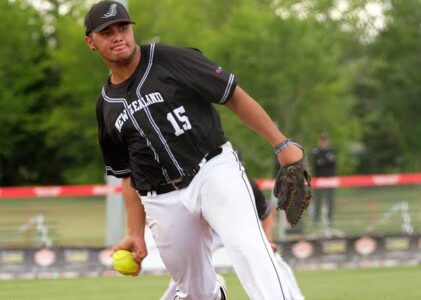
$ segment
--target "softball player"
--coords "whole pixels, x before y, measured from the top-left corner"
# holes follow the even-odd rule
[[[152,232],[164,264],[178,288],[176,299],[212,300],[227,298],[217,281],[211,260],[212,229],[218,233],[230,256],[235,270],[244,288],[251,299],[280,300],[291,299],[285,291],[286,283],[270,245],[263,232],[256,213],[252,191],[242,166],[223,132],[218,114],[212,105],[219,104],[230,109],[279,151],[278,157],[282,165],[300,160],[303,155],[302,151],[293,144],[280,148],[279,144],[286,139],[259,104],[237,85],[235,76],[207,59],[198,50],[155,44],[137,46],[134,37],[131,20],[123,5],[113,1],[102,1],[92,6],[85,17],[85,40],[88,46],[99,54],[111,72],[98,98],[96,110],[100,145],[108,174],[123,178],[123,195],[126,207],[128,231],[126,236],[113,248],[130,250],[140,264],[147,254],[144,238],[144,227],[146,222]]]

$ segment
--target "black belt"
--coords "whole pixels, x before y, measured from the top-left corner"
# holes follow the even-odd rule
[[[172,181],[168,183],[162,184],[157,187],[153,190],[137,190],[141,196],[146,196],[149,192],[153,192],[157,194],[162,194],[170,192],[176,190],[182,189],[188,186],[201,167],[198,165],[191,171],[187,174]],[[210,160],[221,153],[222,153],[222,147],[219,147],[207,153],[207,155],[204,158],[205,162]]]

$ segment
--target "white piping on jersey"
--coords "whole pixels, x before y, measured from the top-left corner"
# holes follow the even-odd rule
[[[159,157],[153,146],[149,140],[146,136],[141,128],[132,114],[128,114],[128,115],[137,131],[138,131],[143,138],[145,138],[146,142],[147,142],[147,146],[151,148],[154,154],[155,161],[156,160],[159,164]],[[106,95],[104,87],[103,86],[101,93],[105,101],[112,103],[122,103],[125,109],[128,111],[128,104],[126,99],[124,98],[112,98]],[[167,174],[164,174],[168,183],[171,179],[167,176],[165,176]]]
[[[106,170],[111,172],[116,175],[127,174],[125,173],[130,173],[131,171],[130,169],[116,170],[115,170],[110,166],[106,166]]]
[[[234,75],[232,74],[230,74],[228,83],[227,85],[224,93],[223,96],[219,102],[220,103],[222,104],[226,101],[229,94],[229,92],[234,81]]]
[[[138,95],[140,94],[140,90],[144,83],[145,82],[150,70],[152,65],[153,57],[154,53],[155,45],[156,44],[152,43],[150,49],[150,55],[147,68],[143,76],[136,89],[136,94]]]
[[[154,120],[152,115],[149,109],[146,105],[143,110],[145,111],[149,121],[152,126],[157,134],[161,142],[164,147],[170,158],[180,175],[180,176],[184,176],[185,174],[183,169],[179,164],[172,152],[168,144]],[[151,44],[149,59],[148,65],[146,70],[143,76],[136,89],[136,94],[139,99],[142,97],[140,91],[140,90],[146,79],[151,69],[153,62],[155,46],[155,44]]]
[[[171,180],[168,174],[166,169],[162,167],[162,173],[164,174],[165,178],[169,179],[168,180],[167,182],[170,182]]]

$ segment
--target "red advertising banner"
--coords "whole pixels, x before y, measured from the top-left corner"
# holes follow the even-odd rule
[[[56,197],[100,196],[112,193],[121,193],[121,186],[101,185],[70,185],[66,186],[46,186],[24,187],[6,187],[0,188],[0,199],[5,198],[33,198]],[[312,187],[316,189],[319,188],[331,188],[383,186],[404,185],[421,184],[421,173],[409,173],[405,174],[388,174],[362,175],[334,177],[326,177],[322,178],[316,177],[312,177]],[[263,190],[269,190],[273,188],[274,183],[274,179],[256,179],[258,186]]]
[[[312,188],[333,188],[356,187],[384,186],[403,185],[421,184],[421,173],[411,173],[407,174],[387,174],[365,175],[346,176],[336,177],[312,177]],[[257,179],[256,181],[260,188],[264,190],[272,189],[274,184],[274,179]]]
[[[121,193],[122,189],[121,186],[103,185],[70,185],[68,186],[47,186],[25,187],[8,187],[0,188],[0,198],[33,198],[56,197],[67,197],[74,196],[72,197],[87,196],[99,196],[106,195],[112,193]]]

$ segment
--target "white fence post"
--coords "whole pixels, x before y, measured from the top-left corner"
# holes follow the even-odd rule
[[[122,194],[108,193],[106,197],[106,238],[105,245],[108,247],[112,246],[120,241],[124,235],[125,222],[124,205],[123,198]],[[106,176],[106,181],[107,185],[121,185],[122,181],[119,179],[112,176]]]

